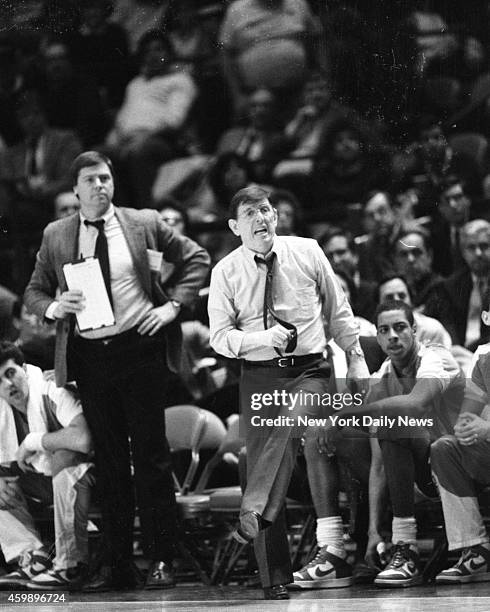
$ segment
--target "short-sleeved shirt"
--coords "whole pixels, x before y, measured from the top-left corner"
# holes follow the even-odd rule
[[[395,395],[408,394],[413,388],[418,380],[425,379],[437,380],[441,391],[432,401],[431,405],[428,409],[428,416],[433,417],[433,425],[430,430],[432,440],[453,432],[453,428],[457,418],[463,397],[465,382],[463,373],[449,350],[441,345],[421,345],[418,352],[415,378],[400,380],[394,369],[390,359],[385,360],[378,372],[373,375],[375,379],[370,397],[373,401]]]
[[[465,392],[465,399],[476,401],[482,404],[490,403],[490,342],[479,347],[477,353],[470,379],[468,380]]]

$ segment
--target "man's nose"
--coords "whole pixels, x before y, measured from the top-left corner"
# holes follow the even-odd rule
[[[408,252],[407,257],[407,261],[411,263],[413,263],[414,262],[416,258],[413,252]]]
[[[394,328],[390,328],[389,330],[389,334],[388,335],[389,339],[398,339],[398,334]]]

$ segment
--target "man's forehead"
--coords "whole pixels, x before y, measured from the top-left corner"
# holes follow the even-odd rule
[[[341,235],[334,236],[327,242],[326,247],[327,251],[332,251],[340,249],[343,250],[349,250],[348,242],[346,237]]]
[[[107,164],[103,162],[99,164],[85,167],[80,170],[79,174],[79,178],[85,178],[91,176],[107,175],[111,175],[111,172]]]
[[[378,319],[377,323],[378,327],[384,324],[395,324],[401,322],[405,323],[409,323],[405,312],[400,309],[384,311],[378,315]]]
[[[474,245],[484,243],[490,243],[490,231],[483,229],[479,231],[466,236],[463,242],[463,246],[468,246],[469,244]]]
[[[272,205],[268,199],[269,198],[263,198],[265,199],[255,202],[245,202],[240,204],[238,208],[238,211],[246,210],[251,209],[256,209],[263,206],[268,206],[272,209]]]

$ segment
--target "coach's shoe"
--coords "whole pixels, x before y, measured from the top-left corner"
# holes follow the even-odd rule
[[[176,583],[175,573],[172,566],[162,561],[156,561],[151,564],[148,572],[144,589],[165,589],[175,587]]]
[[[17,568],[11,572],[0,577],[0,589],[8,589],[22,587],[26,587],[29,582],[35,577],[51,568],[52,564],[48,552],[43,548],[37,550],[25,552],[19,559]]]
[[[34,590],[73,591],[80,589],[87,575],[87,566],[79,563],[77,566],[65,569],[53,568],[35,576],[27,585],[28,589]]]
[[[350,586],[354,583],[352,568],[344,559],[328,551],[328,547],[325,546],[318,549],[317,553],[313,560],[300,570],[293,573],[294,582],[288,585],[288,588],[295,589],[311,589],[334,588]]]
[[[411,548],[409,544],[399,541],[392,549],[393,556],[386,569],[379,573],[374,580],[374,584],[381,587],[409,587],[422,583],[422,576],[419,567],[419,556],[417,552]]]
[[[469,548],[464,549],[458,562],[454,566],[440,572],[435,578],[436,584],[448,584],[490,581],[490,550],[481,545],[476,545]]]
[[[253,511],[249,511],[240,515],[240,520],[238,525],[231,535],[238,543],[243,544],[250,542],[255,538],[256,538],[260,530],[264,528],[264,522],[260,514]]]
[[[284,585],[276,585],[269,587],[264,587],[263,590],[265,600],[289,600],[290,598],[288,591]]]

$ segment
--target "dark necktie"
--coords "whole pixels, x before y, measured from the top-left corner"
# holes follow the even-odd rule
[[[296,326],[279,318],[275,313],[274,310],[272,294],[273,278],[273,269],[276,256],[275,252],[272,252],[270,257],[265,260],[256,256],[255,257],[255,261],[260,264],[265,264],[267,269],[263,308],[263,316],[264,328],[268,330],[268,315],[270,314],[275,321],[287,329],[294,331],[294,334],[285,349],[285,353],[291,353],[296,349],[297,343],[297,330]],[[275,351],[281,356],[281,352],[275,347]]]
[[[110,277],[110,267],[108,251],[108,244],[104,229],[105,220],[104,219],[95,221],[83,220],[86,226],[93,226],[98,230],[98,234],[96,242],[94,255],[98,258],[106,288],[111,305],[113,305]]]

